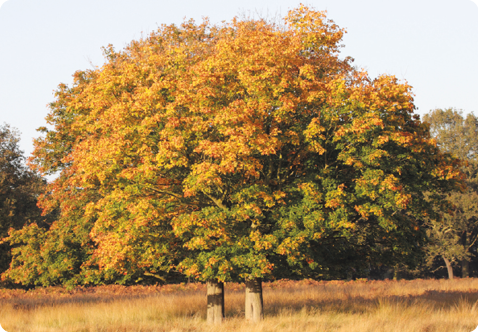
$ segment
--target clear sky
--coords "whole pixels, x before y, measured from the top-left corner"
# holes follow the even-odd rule
[[[262,16],[284,16],[288,9],[297,7],[301,1],[281,0],[108,0],[0,0],[0,123],[5,122],[19,129],[22,133],[21,147],[28,156],[33,149],[32,138],[39,136],[35,129],[46,124],[44,118],[48,112],[47,104],[53,100],[53,92],[59,83],[71,84],[74,71],[99,66],[103,63],[101,47],[112,43],[119,50],[132,40],[147,34],[162,24],[181,23],[184,18],[193,18],[200,22],[202,17],[208,16],[213,23],[228,20],[242,13],[258,13]],[[375,0],[311,0],[302,2],[319,10],[327,10],[329,18],[348,31],[344,39],[343,55],[353,57],[357,66],[366,69],[372,78],[384,73],[394,75],[412,85],[419,114],[423,114],[434,108],[454,107],[478,114],[478,0],[403,0],[397,1]]]

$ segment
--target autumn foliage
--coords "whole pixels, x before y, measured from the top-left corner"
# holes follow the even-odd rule
[[[345,267],[360,267],[374,260],[393,262],[398,259],[412,263],[424,238],[421,221],[438,201],[436,194],[459,188],[461,181],[457,158],[441,153],[416,115],[410,86],[391,76],[372,78],[351,66],[351,59],[338,56],[343,31],[321,13],[303,6],[289,12],[282,24],[250,19],[236,19],[220,25],[188,21],[179,26],[163,26],[147,38],[133,42],[123,50],[105,49],[106,62],[101,68],[76,73],[73,87],[60,85],[47,120],[54,128],[37,140],[32,165],[45,174],[60,173],[40,200],[45,211],[60,209],[60,216],[44,234],[34,225],[10,233],[9,241],[16,244],[12,265],[3,277],[26,284],[133,282],[149,277],[163,278],[167,272],[177,271],[200,280],[243,280],[247,278],[335,276]],[[431,193],[428,202],[423,195],[424,190]]]

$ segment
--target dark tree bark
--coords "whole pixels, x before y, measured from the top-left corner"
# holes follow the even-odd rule
[[[224,301],[224,283],[216,281],[207,281],[207,322],[210,324],[221,324],[225,316]]]
[[[453,270],[450,262],[447,258],[443,257],[444,260],[447,268],[448,274],[449,279],[452,280],[453,280]]]
[[[396,281],[401,280],[401,272],[399,267],[397,266],[395,266],[394,269],[394,273],[393,280],[395,280]]]
[[[466,258],[465,258],[461,260],[462,274],[462,278],[468,278],[470,275],[470,263],[468,259]]]
[[[245,303],[245,314],[246,320],[253,322],[258,322],[264,319],[263,308],[262,278],[254,278],[245,282],[246,286]]]
[[[463,278],[467,278],[470,276],[469,271],[469,258],[465,257],[461,260],[462,279]],[[468,233],[466,230],[462,232],[461,238],[461,242],[465,250],[468,251],[469,246],[468,241]]]

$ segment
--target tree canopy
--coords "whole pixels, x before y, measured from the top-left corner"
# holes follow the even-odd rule
[[[430,131],[441,151],[454,155],[465,162],[461,168],[464,174],[467,187],[465,191],[455,191],[448,197],[453,206],[446,211],[442,211],[438,220],[431,220],[429,233],[432,243],[427,247],[430,264],[436,256],[441,256],[445,261],[448,271],[449,277],[453,278],[452,263],[460,261],[462,270],[462,277],[468,277],[470,273],[469,268],[469,262],[472,255],[472,249],[478,239],[478,127],[478,119],[472,112],[463,117],[463,112],[452,108],[446,109],[434,109],[424,116],[423,120],[430,125]]]
[[[84,249],[69,263],[62,263],[63,279],[81,275],[87,283],[105,280],[129,281],[174,270],[201,280],[242,280],[249,278],[296,276],[332,276],[340,273],[338,266],[364,264],[375,259],[413,261],[425,236],[419,224],[441,198],[438,194],[459,188],[462,184],[458,158],[440,152],[426,126],[413,113],[415,108],[410,86],[391,76],[369,77],[366,72],[353,69],[350,58],[341,58],[339,52],[343,31],[322,13],[302,6],[289,12],[281,25],[262,20],[238,19],[218,25],[188,21],[179,26],[165,24],[147,38],[133,42],[122,51],[105,48],[106,62],[101,68],[76,73],[73,87],[60,85],[48,119],[54,130],[43,129],[46,135],[37,140],[32,162],[42,173],[61,172],[40,201],[45,210],[59,207],[61,215],[51,228],[62,239],[71,238],[71,230],[82,235],[74,240]],[[27,267],[17,250],[17,260],[8,273],[16,281],[27,282],[21,276]],[[18,232],[12,232],[10,238],[28,243],[28,237],[19,238]],[[424,190],[432,193],[428,202],[424,196]]]
[[[2,272],[7,269],[11,258],[9,245],[1,242],[1,239],[7,235],[9,229],[20,229],[26,224],[34,222],[44,222],[44,218],[41,217],[41,211],[36,205],[38,196],[44,189],[44,183],[38,174],[29,170],[25,163],[25,158],[22,151],[19,148],[19,134],[17,130],[6,124],[0,126],[0,271]]]

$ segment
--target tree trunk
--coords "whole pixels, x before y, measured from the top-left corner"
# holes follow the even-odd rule
[[[468,259],[466,258],[465,258],[461,260],[462,272],[462,278],[468,278],[470,275],[469,266],[470,264]]]
[[[400,270],[398,266],[396,266],[394,267],[393,280],[398,281],[401,279],[401,275]]]
[[[246,287],[245,302],[245,314],[246,320],[254,322],[258,322],[264,319],[263,308],[262,278],[254,278],[245,282]]]
[[[453,280],[453,270],[450,262],[447,258],[443,257],[444,260],[447,268],[449,280]]]
[[[225,316],[224,301],[224,286],[223,282],[213,281],[207,281],[207,322],[210,324],[221,324]]]
[[[470,275],[469,270],[470,268],[469,263],[469,259],[465,256],[461,261],[462,278],[468,278]],[[462,232],[461,239],[461,243],[463,246],[466,253],[467,253],[469,248],[468,241],[468,233],[466,230]]]

